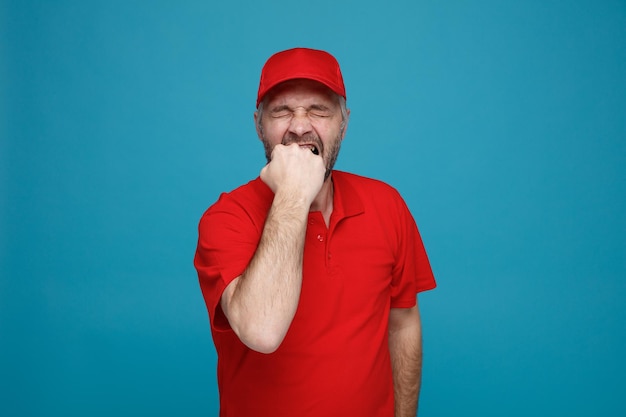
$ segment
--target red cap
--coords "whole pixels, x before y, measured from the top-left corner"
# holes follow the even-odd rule
[[[308,79],[320,82],[342,97],[346,98],[345,88],[339,65],[336,59],[330,54],[324,51],[305,48],[295,48],[276,53],[271,56],[265,64],[262,70],[257,99],[257,107],[269,90],[282,82],[293,79]]]

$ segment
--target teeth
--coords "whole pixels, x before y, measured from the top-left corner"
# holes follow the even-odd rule
[[[309,148],[312,153],[316,155],[319,155],[319,151],[315,145],[307,144],[301,144],[298,146],[305,148],[303,147]]]

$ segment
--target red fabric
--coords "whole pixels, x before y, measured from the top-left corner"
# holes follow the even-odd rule
[[[273,197],[271,190],[258,178],[219,199],[202,217],[199,228],[199,240],[195,260],[201,287],[210,316],[214,341],[218,355],[218,382],[222,417],[339,416],[393,416],[393,387],[388,345],[387,325],[390,308],[410,308],[416,304],[416,293],[434,288],[436,284],[415,223],[404,202],[394,189],[381,182],[334,170],[334,208],[328,230],[319,211],[310,213],[306,235],[301,296],[298,309],[287,335],[278,350],[271,354],[256,353],[243,345],[231,329],[219,307],[222,291],[233,279],[242,274],[254,253],[262,232],[265,219]]]
[[[325,85],[337,94],[346,98],[346,92],[342,76],[338,62],[332,55],[324,51],[305,48],[294,48],[276,53],[269,58],[262,69],[259,86],[256,105],[258,107],[266,93],[275,86],[285,81],[295,79],[310,79],[321,83]]]

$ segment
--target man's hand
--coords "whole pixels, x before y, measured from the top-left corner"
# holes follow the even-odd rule
[[[279,144],[273,148],[271,162],[261,170],[260,176],[264,183],[270,187],[275,194],[282,193],[295,199],[303,199],[309,207],[321,189],[324,181],[325,167],[322,157],[313,153],[309,146],[303,146],[293,143],[287,146]]]

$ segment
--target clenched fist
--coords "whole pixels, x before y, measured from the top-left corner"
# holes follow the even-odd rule
[[[313,152],[310,146],[293,144],[287,145],[278,144],[273,148],[271,160],[261,171],[260,176],[264,183],[270,187],[275,194],[284,193],[296,199],[304,199],[309,206],[320,191],[324,181],[325,169],[323,158]]]

